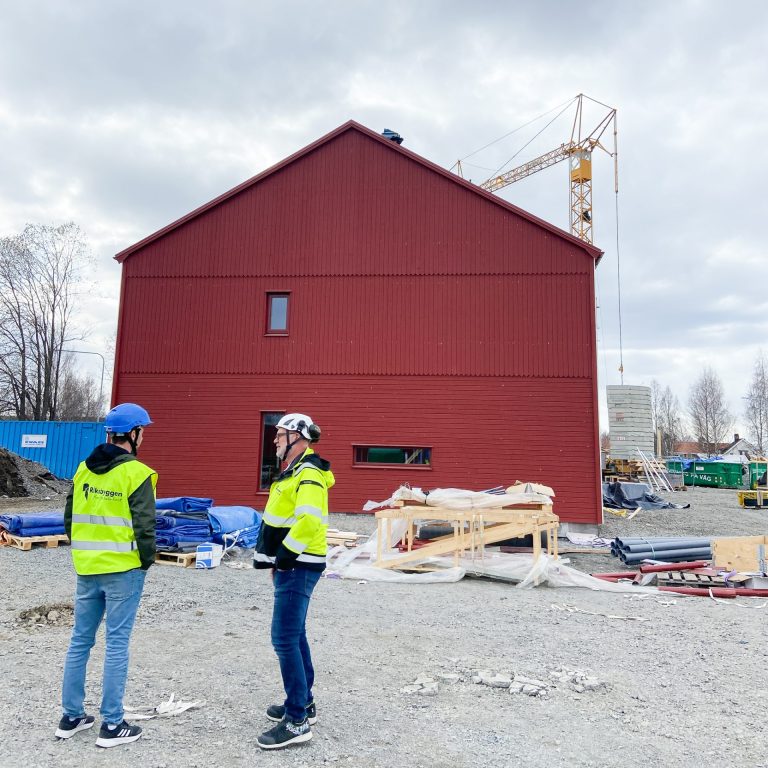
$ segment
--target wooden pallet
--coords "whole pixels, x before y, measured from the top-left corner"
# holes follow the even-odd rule
[[[171,565],[184,568],[196,568],[196,552],[187,552],[189,553],[157,551],[155,563],[160,564]]]
[[[10,534],[5,530],[0,537],[0,545],[8,546],[25,551],[31,550],[34,545],[40,545],[46,548],[55,548],[62,544],[69,544],[69,539],[65,534],[59,535],[21,537]]]
[[[657,575],[657,582],[658,586],[678,586],[704,588],[728,586],[723,576],[715,573],[703,573],[699,570],[705,570],[710,571],[713,569],[698,569],[694,571],[659,572]]]

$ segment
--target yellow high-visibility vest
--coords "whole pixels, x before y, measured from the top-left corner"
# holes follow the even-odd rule
[[[289,476],[272,483],[268,500],[261,524],[281,529],[288,529],[282,543],[285,547],[298,555],[298,561],[312,563],[324,562],[327,546],[328,510],[328,489],[334,485],[334,476],[330,470],[323,470],[305,460],[315,452],[308,448]]]
[[[73,480],[73,491],[71,541],[72,556],[75,569],[79,575],[87,575],[124,572],[141,566],[128,499],[147,479],[151,478],[154,493],[158,476],[153,470],[137,460],[123,462],[104,474],[97,474],[89,470],[84,461],[79,466]]]

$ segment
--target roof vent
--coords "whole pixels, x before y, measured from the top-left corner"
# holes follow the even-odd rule
[[[389,129],[385,129],[382,133],[383,137],[392,141],[399,145],[403,143],[403,138],[397,133]]]

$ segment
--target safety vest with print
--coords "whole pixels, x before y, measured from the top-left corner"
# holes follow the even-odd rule
[[[87,575],[124,572],[141,566],[128,499],[149,477],[155,490],[158,475],[150,468],[137,460],[121,462],[106,473],[98,474],[88,469],[85,462],[80,463],[73,480],[71,547],[74,566],[78,575]]]
[[[280,475],[271,486],[268,502],[263,514],[260,542],[254,555],[255,565],[261,567],[278,564],[280,545],[286,549],[298,567],[324,570],[327,547],[328,509],[328,490],[335,482],[329,463],[315,454],[309,447],[295,464]]]

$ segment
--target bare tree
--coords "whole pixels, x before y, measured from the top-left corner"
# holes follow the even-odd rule
[[[723,442],[733,423],[733,418],[725,403],[723,388],[720,378],[712,368],[705,367],[700,377],[691,387],[688,404],[688,410],[692,427],[698,439],[701,450],[709,455],[717,453],[719,448],[719,444]]]
[[[654,378],[651,382],[651,402],[654,431],[661,433],[661,455],[668,456],[675,453],[675,444],[683,439],[684,428],[679,401],[668,385],[664,387]]]
[[[752,380],[745,399],[746,403],[745,416],[750,432],[750,436],[753,440],[760,455],[765,455],[766,445],[768,441],[768,364],[762,349],[755,362]]]
[[[97,421],[101,419],[106,411],[105,402],[100,398],[99,386],[96,380],[90,375],[78,376],[73,369],[71,355],[67,355],[62,364],[58,401],[57,414],[58,419],[68,421]]]
[[[22,233],[16,236],[0,239],[0,399],[0,413],[6,413],[20,419],[48,420],[56,418],[61,380],[62,346],[78,338],[71,334],[71,320],[75,296],[75,289],[81,270],[87,262],[87,248],[83,234],[73,222],[62,226],[27,225]]]

